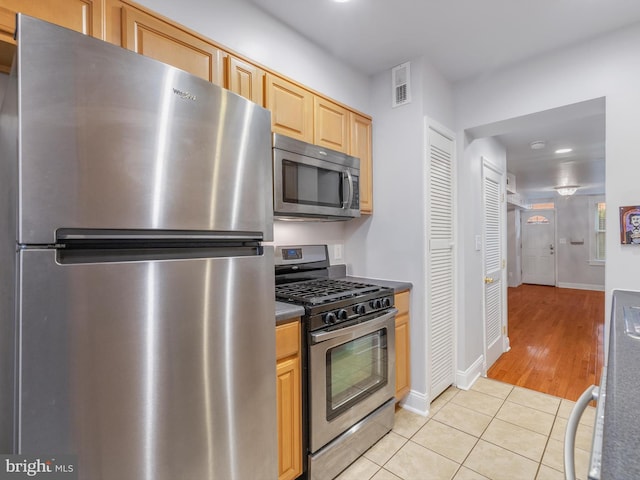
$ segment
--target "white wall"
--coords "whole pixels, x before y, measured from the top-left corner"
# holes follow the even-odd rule
[[[411,63],[412,104],[391,108],[391,71],[386,71],[374,76],[372,80],[371,113],[374,119],[373,154],[373,203],[374,213],[372,217],[350,221],[346,225],[349,272],[362,276],[412,282],[411,309],[411,362],[412,390],[406,405],[425,412],[428,407],[427,355],[425,297],[425,195],[425,158],[424,115],[453,130],[452,92],[448,85],[425,58],[413,58]]]
[[[513,66],[478,79],[459,84],[455,86],[457,131],[463,132],[467,129],[556,107],[605,96],[606,100],[606,188],[609,211],[615,212],[618,206],[638,204],[640,193],[637,180],[640,176],[640,143],[636,140],[640,120],[640,57],[637,53],[637,47],[640,43],[640,24],[594,40]],[[620,245],[618,233],[619,221],[615,214],[607,217],[607,261],[605,269],[606,313],[610,310],[611,290],[617,288],[640,289],[640,284],[634,272],[640,267],[640,250]],[[467,336],[467,344],[460,343],[465,352],[458,356],[468,361],[479,348],[474,344],[481,342],[481,336],[476,339]],[[480,287],[468,289],[466,314],[472,311],[480,295]],[[461,205],[468,204],[474,197],[462,188],[459,200]],[[469,172],[471,183],[480,182],[476,172]],[[461,318],[460,323],[471,322],[471,318]]]
[[[555,202],[558,245],[556,249],[558,274],[558,287],[579,288],[605,289],[605,272],[604,266],[589,265],[590,255],[590,242],[593,234],[591,229],[589,203],[595,201],[593,196],[581,195],[575,195],[570,197],[558,198]],[[571,243],[571,239],[575,242],[584,240],[583,244]],[[616,209],[610,209],[614,217],[617,213]]]
[[[460,375],[479,360],[483,355],[483,305],[484,279],[482,250],[475,249],[475,237],[483,234],[482,166],[483,158],[506,173],[506,148],[493,138],[483,138],[471,141],[459,154],[458,185],[458,221],[459,241],[458,260],[459,264],[458,291],[458,330],[457,369]]]
[[[516,287],[522,284],[521,245],[521,211],[517,209],[507,211],[507,279],[509,287]]]
[[[369,113],[369,97],[368,78],[330,55],[291,29],[248,2],[237,0],[218,0],[206,2],[198,0],[138,0],[139,3],[267,67],[317,91],[365,113]]]

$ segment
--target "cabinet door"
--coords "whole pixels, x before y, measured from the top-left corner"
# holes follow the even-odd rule
[[[264,105],[264,78],[265,74],[263,70],[252,64],[239,59],[229,54],[226,59],[226,88],[262,106]]]
[[[301,369],[299,353],[300,337],[300,324],[299,320],[276,328],[276,352],[277,364],[276,369],[277,389],[278,461],[279,480],[292,480],[298,477],[302,472],[301,406]]]
[[[278,410],[277,414],[278,428],[278,471],[280,480],[297,478],[301,471],[301,416],[300,393],[300,362],[298,356],[277,362],[277,402]]]
[[[397,293],[395,299],[396,307],[399,311],[396,317],[396,329],[395,327],[396,341],[396,399],[399,400],[407,394],[410,390],[410,327],[409,322],[410,318],[409,313],[409,291]]]
[[[349,153],[349,111],[344,108],[325,99],[318,97],[314,97],[314,144],[345,153]]]
[[[14,49],[9,45],[15,45],[14,35],[15,31],[15,13],[22,13],[37,18],[98,38],[103,38],[102,23],[102,17],[104,0],[2,0],[0,8],[0,41],[10,44],[0,46],[0,71],[8,72],[10,68]]]
[[[163,62],[193,74],[218,85],[223,85],[223,52],[219,49],[190,33],[151,15],[124,5],[122,9],[122,46],[128,49]]]
[[[266,75],[266,100],[265,105],[272,113],[272,131],[306,142],[313,143],[313,95],[304,89],[292,83],[271,74]]]
[[[360,158],[360,211],[364,214],[371,214],[373,210],[372,199],[373,201],[372,182],[372,123],[369,118],[350,112],[350,155]]]

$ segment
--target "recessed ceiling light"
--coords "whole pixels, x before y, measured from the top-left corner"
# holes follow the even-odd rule
[[[555,153],[558,154],[568,153],[572,151],[574,149],[570,148],[563,148],[555,150]]]
[[[545,148],[546,144],[545,141],[541,140],[537,140],[539,141],[534,141],[530,143],[530,148],[534,150],[539,150]]]
[[[334,2],[339,3],[345,3],[351,1],[349,0],[333,0]]]

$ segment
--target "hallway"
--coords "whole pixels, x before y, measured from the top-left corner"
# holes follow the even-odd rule
[[[524,284],[516,288],[508,288],[508,334],[512,350],[503,354],[488,371],[489,378],[575,401],[589,385],[598,384],[603,363],[604,317],[604,292],[558,288]]]

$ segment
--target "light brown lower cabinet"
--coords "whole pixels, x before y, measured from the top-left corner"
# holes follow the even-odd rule
[[[296,478],[302,473],[301,404],[300,322],[299,320],[276,327],[276,361],[277,403],[278,445],[278,470],[279,480],[291,480]]]
[[[395,322],[396,348],[396,398],[399,402],[410,390],[410,327],[409,323],[410,319],[409,311],[410,307],[410,291],[406,290],[395,295],[395,306],[398,310]]]

